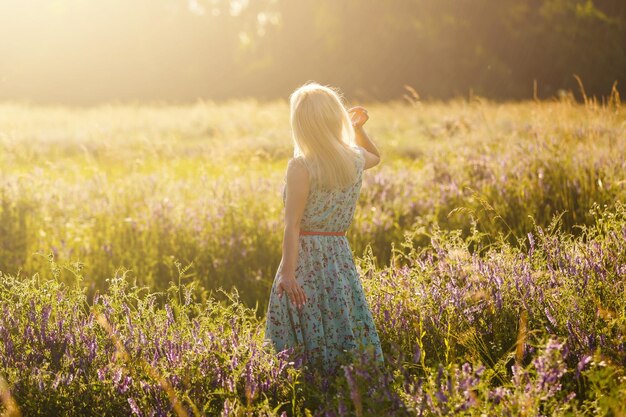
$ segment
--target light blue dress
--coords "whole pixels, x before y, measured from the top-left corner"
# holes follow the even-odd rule
[[[383,363],[383,355],[379,338],[354,260],[347,236],[319,235],[300,235],[299,240],[298,258],[295,273],[297,282],[306,293],[307,301],[301,310],[293,306],[286,292],[280,299],[277,292],[278,270],[273,283],[266,318],[265,338],[278,351],[293,347],[299,352],[304,354],[304,361],[329,370],[336,369],[337,361],[344,353],[359,349],[372,355],[373,360]],[[355,162],[357,169],[357,177],[355,183],[343,190],[322,190],[313,179],[299,229],[310,231],[346,231],[351,224],[361,187],[365,159],[361,148],[355,152]]]

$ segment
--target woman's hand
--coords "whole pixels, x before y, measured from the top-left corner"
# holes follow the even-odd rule
[[[351,116],[352,124],[355,129],[361,128],[366,122],[369,118],[367,111],[364,107],[358,106],[349,109],[348,112]]]
[[[306,302],[306,295],[304,291],[297,282],[295,278],[284,275],[281,273],[277,284],[278,290],[278,294],[279,298],[282,298],[282,294],[286,292],[294,307],[302,308],[302,307]]]

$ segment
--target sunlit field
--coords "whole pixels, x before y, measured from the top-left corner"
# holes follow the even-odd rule
[[[348,359],[337,376],[305,372],[286,351],[278,355],[262,344],[265,312],[272,282],[281,257],[284,175],[292,150],[287,102],[240,101],[178,105],[109,105],[75,108],[0,103],[0,390],[7,415],[317,415],[321,416],[428,415],[626,415],[626,114],[615,94],[609,101],[577,104],[565,95],[560,101],[495,103],[479,98],[441,102],[421,102],[411,96],[389,103],[365,103],[371,118],[365,127],[381,151],[382,164],[365,172],[360,200],[348,236],[385,352],[385,366],[379,370],[358,355]]]

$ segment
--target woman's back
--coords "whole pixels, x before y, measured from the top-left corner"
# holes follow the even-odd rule
[[[300,230],[306,230],[330,232],[337,232],[346,231],[351,224],[360,192],[362,183],[362,177],[365,161],[363,153],[359,151],[354,162],[356,167],[357,173],[355,182],[347,188],[329,190],[319,186],[314,178],[311,179],[309,194],[300,225]],[[286,196],[283,192],[283,202]]]

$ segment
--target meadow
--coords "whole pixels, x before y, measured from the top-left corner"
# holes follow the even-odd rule
[[[287,160],[291,155],[288,105],[282,101],[260,103],[253,100],[182,105],[115,104],[84,108],[0,104],[0,344],[2,404],[7,415],[357,415],[626,415],[626,395],[626,115],[616,95],[602,104],[590,99],[580,105],[568,96],[552,101],[496,103],[479,98],[423,103],[408,95],[407,100],[366,104],[371,118],[366,127],[383,154],[383,164],[365,173],[359,203],[348,235],[385,351],[385,366],[376,369],[364,356],[353,355],[335,375],[322,375],[301,365],[290,352],[274,353],[263,342],[264,316],[270,289],[282,253],[282,189]]]

